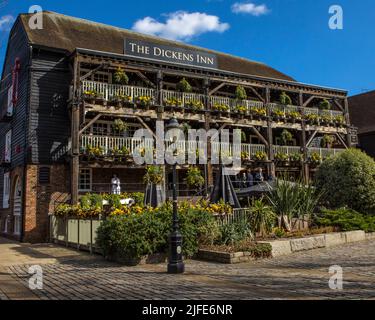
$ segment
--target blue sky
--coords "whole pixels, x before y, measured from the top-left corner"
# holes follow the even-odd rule
[[[142,0],[130,1],[108,0],[104,1],[94,0],[88,1],[66,0],[62,1],[44,0],[33,1],[25,0],[0,0],[0,63],[2,67],[5,51],[10,17],[16,17],[19,13],[28,11],[30,6],[37,4],[44,9],[129,29],[134,28],[171,38],[265,63],[293,77],[301,82],[345,89],[354,94],[375,89],[375,1],[371,0],[354,1],[346,0],[329,1],[325,0],[258,0],[254,1],[238,0],[200,0],[178,1],[173,0],[151,1]],[[344,30],[331,30],[328,26],[329,17],[328,8],[334,4],[342,6],[344,13]]]

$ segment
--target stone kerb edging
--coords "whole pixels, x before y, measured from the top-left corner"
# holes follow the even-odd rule
[[[259,243],[272,245],[272,257],[275,257],[289,255],[298,252],[322,248],[327,248],[367,240],[375,240],[375,233],[369,233],[367,234],[363,231],[351,231],[353,232],[332,233],[312,236],[296,239],[287,239],[271,241],[263,241]],[[252,261],[255,260],[250,254],[245,252],[231,253],[218,252],[205,250],[200,250],[198,254],[198,258],[204,260],[229,264],[233,264]]]
[[[321,248],[328,248],[340,245],[356,242],[368,240],[375,239],[375,233],[366,234],[364,231],[350,231],[352,232],[333,233],[321,235],[311,236],[305,238],[285,240],[278,240],[266,242],[259,242],[262,243],[266,243],[272,245],[272,256],[275,257],[292,254],[292,253],[297,252],[311,250]]]

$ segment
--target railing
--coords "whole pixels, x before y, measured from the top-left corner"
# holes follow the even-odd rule
[[[143,139],[129,138],[106,136],[82,135],[81,140],[81,148],[85,150],[89,147],[97,148],[101,148],[103,156],[110,155],[111,151],[116,150],[120,150],[125,147],[131,154],[136,150],[140,148],[142,143],[145,149],[154,148],[154,141],[151,139]]]
[[[289,155],[297,154],[301,153],[301,147],[297,146],[278,146],[274,145],[273,148],[274,155],[279,153]]]
[[[338,149],[320,148],[308,148],[308,155],[309,157],[313,155],[313,154],[317,154],[319,155],[321,159],[325,159],[331,156],[344,152],[347,149]]]
[[[251,214],[251,209],[247,208],[244,208],[240,209],[234,209],[232,214],[220,215],[216,215],[215,217],[218,224],[223,225],[227,225],[244,222],[248,221]]]
[[[252,107],[256,107],[260,108],[264,107],[264,103],[263,102],[248,100],[240,100],[240,101],[235,99],[224,97],[215,96],[211,96],[210,99],[211,108],[216,105],[225,105],[229,107],[231,109],[228,111],[235,111],[236,106],[246,106],[248,113]]]
[[[162,90],[162,99],[165,104],[166,100],[175,99],[180,100],[181,104],[181,106],[185,106],[190,102],[199,102],[203,104],[205,103],[205,95],[200,94],[188,93],[175,92],[175,91]]]
[[[121,85],[90,81],[82,81],[82,93],[88,91],[92,91],[103,97],[104,100],[110,101],[118,96],[126,96],[130,97],[130,102],[136,103],[136,97],[144,96],[151,97],[155,102],[156,96],[156,90],[144,87]],[[339,116],[344,116],[343,112],[335,110],[321,110],[317,108],[311,108],[288,105],[283,105],[275,103],[269,103],[268,106],[271,114],[275,111],[281,111],[284,117],[288,115],[291,112],[296,112],[303,113],[306,115],[313,114],[322,116],[323,114],[332,120]],[[234,112],[237,106],[246,106],[248,113],[253,106],[259,108],[266,107],[264,103],[259,101],[245,100],[240,101],[229,97],[210,96],[209,100],[212,109],[216,105],[224,105],[228,107],[230,112]],[[181,101],[181,106],[185,106],[190,102],[201,102],[203,105],[205,101],[205,95],[192,93],[184,93],[167,90],[162,90],[162,97],[164,104],[167,99],[176,99]]]
[[[128,86],[112,84],[90,81],[83,81],[82,86],[82,91],[83,93],[87,91],[93,91],[100,95],[102,95],[105,100],[109,101],[117,96],[123,95],[131,97],[131,102],[135,102],[136,98],[141,96],[145,96],[155,98],[155,93],[156,93],[154,89],[147,88],[134,86]]]

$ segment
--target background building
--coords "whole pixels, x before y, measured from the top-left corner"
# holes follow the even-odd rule
[[[375,158],[375,91],[372,91],[358,95],[349,98],[350,114],[353,125],[358,126],[358,131],[359,147],[364,151],[371,156]]]
[[[156,120],[167,121],[173,117],[192,128],[240,129],[244,132],[242,150],[243,169],[263,167],[268,176],[285,174],[310,180],[321,160],[354,145],[355,133],[350,125],[347,95],[347,91],[299,83],[290,77],[266,65],[225,54],[49,12],[43,12],[43,30],[29,29],[29,14],[20,15],[11,30],[1,83],[0,105],[1,109],[0,146],[2,153],[0,180],[0,232],[6,236],[33,242],[46,240],[48,232],[48,215],[58,204],[68,202],[76,203],[81,195],[88,192],[111,192],[110,181],[114,173],[121,179],[123,191],[145,191],[142,178],[146,167],[134,165],[131,155],[141,142],[132,138],[132,133],[140,127],[155,132]],[[184,180],[187,168],[181,165],[178,171],[179,197],[191,197],[198,191],[188,190]],[[217,168],[210,164],[201,168],[206,174],[207,188],[213,185]],[[184,77],[191,86],[191,90],[183,90],[179,84]],[[114,121],[121,119],[127,128],[119,130]],[[170,185],[170,174],[166,168],[166,193]],[[245,92],[240,98],[236,93],[241,86]],[[119,70],[126,71],[127,80]],[[147,147],[155,148],[151,142]]]

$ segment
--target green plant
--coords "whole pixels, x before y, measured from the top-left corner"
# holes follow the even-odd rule
[[[187,93],[192,92],[192,87],[188,81],[184,78],[177,84],[177,89],[178,91]]]
[[[248,161],[250,158],[250,154],[247,152],[241,152],[241,160],[244,161]]]
[[[123,95],[119,94],[120,95],[115,95],[112,100],[112,101],[117,102],[127,103],[131,102],[132,98],[132,97],[127,95]]]
[[[288,95],[284,92],[283,92],[280,94],[279,101],[282,105],[292,105],[292,100],[289,95]]]
[[[317,152],[312,152],[309,157],[309,161],[313,164],[320,164],[322,161],[323,160],[321,155]]]
[[[278,227],[273,230],[274,235],[278,238],[284,238],[286,235],[286,233],[284,229]]]
[[[344,116],[340,115],[338,115],[334,117],[334,121],[337,125],[342,126],[344,125],[346,121],[345,120]]]
[[[289,156],[291,157],[289,157],[291,162],[301,162],[303,159],[303,154],[301,153],[294,153]]]
[[[188,101],[186,104],[187,107],[192,109],[196,111],[202,110],[204,109],[204,105],[203,102],[202,102],[198,100],[190,100],[192,101]]]
[[[146,107],[146,106],[150,106],[152,102],[152,98],[149,96],[138,96],[135,101],[136,101],[136,104]]]
[[[115,132],[121,133],[125,132],[128,128],[128,126],[125,122],[120,119],[116,119],[113,124],[112,127]]]
[[[320,117],[316,114],[312,113],[305,115],[305,119],[312,124],[318,124],[320,119]]]
[[[170,107],[181,107],[182,105],[182,101],[183,100],[173,97],[165,100],[165,104]]]
[[[329,226],[338,228],[342,231],[351,231],[362,230],[366,232],[375,232],[375,216],[366,216],[355,211],[347,208],[341,208],[336,210],[331,210],[325,209],[319,214],[315,215],[314,219],[314,223],[319,226]]]
[[[146,173],[144,177],[144,182],[148,184],[153,184],[157,185],[163,182],[164,178],[164,174],[163,170],[161,166],[148,166],[146,169]]]
[[[289,131],[285,129],[284,129],[281,134],[281,139],[282,145],[286,146],[290,144],[289,143],[293,141],[293,134]]]
[[[248,107],[239,105],[235,107],[235,112],[242,114],[246,114],[247,112],[247,108]]]
[[[326,99],[324,99],[320,102],[319,107],[320,109],[325,110],[330,110],[331,108],[331,103]]]
[[[234,245],[246,239],[253,238],[253,235],[251,231],[251,227],[249,222],[245,220],[241,220],[241,221],[234,223],[229,224],[225,224],[220,227],[220,237],[217,243],[223,245]]]
[[[104,151],[102,147],[94,147],[90,145],[88,145],[85,151],[88,156],[93,158],[102,156],[104,153]]]
[[[253,107],[250,109],[250,113],[253,115],[260,117],[265,117],[267,116],[267,112],[266,108],[258,107]]]
[[[228,105],[216,103],[213,106],[213,110],[221,112],[229,112],[230,108]]]
[[[95,209],[102,210],[103,208],[103,198],[101,195],[95,194],[85,194],[80,200],[81,207],[84,209]]]
[[[128,84],[129,80],[128,76],[127,75],[123,69],[119,67],[114,74],[114,80],[116,84],[119,84],[124,85]]]
[[[302,116],[300,112],[295,111],[291,111],[286,113],[287,117],[293,120],[301,120],[302,118]]]
[[[187,179],[186,177],[187,184],[189,187],[193,187],[197,189],[201,188],[205,183],[205,180],[200,169],[197,167],[189,167],[188,171],[187,172]]]
[[[324,135],[321,141],[321,147],[324,148],[330,148],[335,141],[335,140],[334,136],[330,135]]]
[[[277,118],[284,118],[285,116],[285,114],[283,110],[281,109],[277,109],[279,108],[275,109],[272,111],[272,115]]]
[[[256,161],[266,161],[268,158],[266,153],[262,151],[257,151],[259,152],[256,152],[254,156],[253,156]]]
[[[235,94],[236,99],[239,100],[246,100],[247,98],[247,94],[245,88],[242,86],[237,86]]]
[[[356,149],[349,149],[326,160],[321,164],[317,171],[315,181],[317,188],[326,192],[325,198],[327,205],[331,208],[344,207],[346,206],[362,213],[375,213],[375,161],[364,153]]]
[[[260,234],[261,238],[262,237],[266,236],[271,233],[276,221],[277,216],[272,210],[270,206],[265,203],[263,199],[258,200],[254,200],[251,205],[251,214],[249,218],[250,227],[253,233]]]
[[[285,162],[289,161],[289,155],[285,153],[279,153],[275,154],[275,159],[276,161]]]

